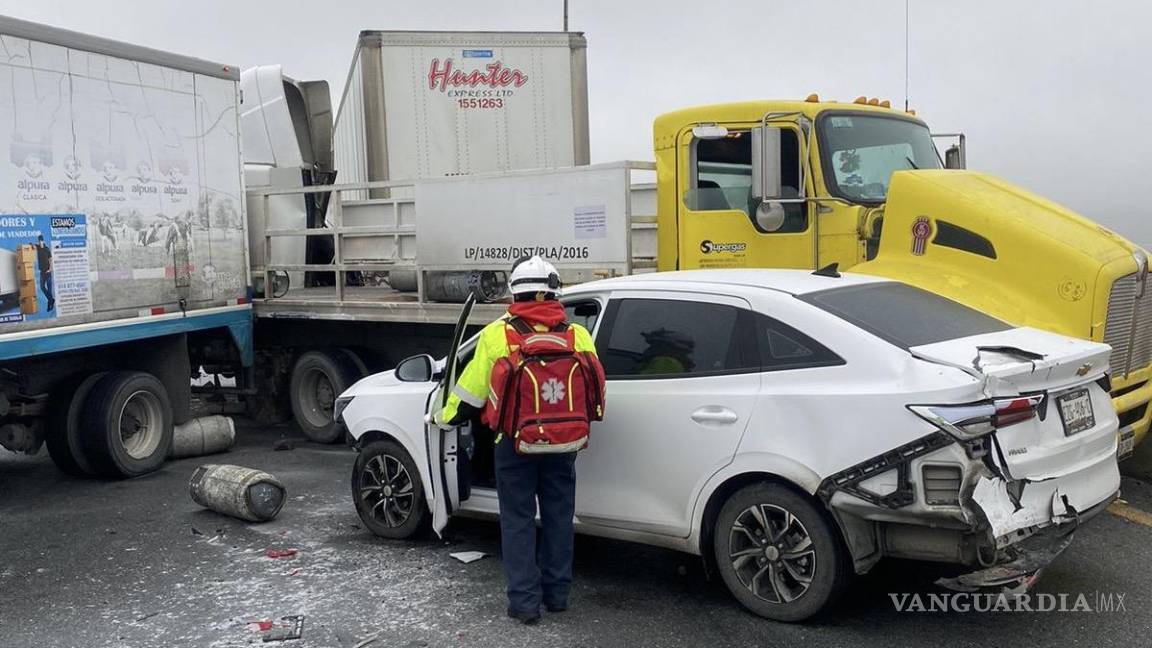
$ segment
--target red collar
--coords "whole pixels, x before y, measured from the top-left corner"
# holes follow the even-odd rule
[[[533,324],[541,324],[552,328],[566,320],[566,314],[562,304],[554,299],[540,302],[515,302],[509,306],[508,311],[512,316],[519,317]]]

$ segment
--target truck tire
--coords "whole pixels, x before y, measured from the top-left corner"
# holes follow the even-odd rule
[[[310,351],[302,354],[293,367],[289,389],[290,401],[294,417],[301,430],[308,439],[320,443],[334,443],[343,437],[343,426],[333,419],[334,399],[358,379],[358,368],[340,349]]]
[[[53,392],[49,409],[46,419],[45,442],[52,460],[61,471],[72,476],[89,476],[95,473],[90,461],[85,457],[81,443],[78,423],[87,397],[95,383],[108,372],[99,372],[86,376],[75,377],[64,382]]]
[[[340,348],[339,351],[356,367],[356,380],[364,377],[368,375],[369,371],[365,363],[360,356],[353,350],[346,348]]]
[[[713,539],[713,548],[717,567],[727,588],[742,605],[759,616],[778,621],[799,622],[829,610],[843,593],[853,573],[846,549],[834,524],[812,499],[779,484],[757,483],[745,487],[732,494],[723,506],[717,518]]]
[[[419,470],[409,454],[399,443],[393,440],[371,442],[359,451],[351,479],[353,498],[357,512],[365,526],[377,536],[392,539],[407,539],[430,529],[431,518],[427,506]]]
[[[80,438],[83,454],[91,463],[95,474],[110,477],[134,477],[154,471],[162,465],[170,453],[173,437],[173,419],[170,401],[166,389],[157,378],[148,373],[132,371],[114,371],[105,375],[94,384],[82,408],[82,416],[87,428]]]

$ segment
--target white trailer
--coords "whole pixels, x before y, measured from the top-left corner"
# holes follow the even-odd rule
[[[440,177],[524,169],[560,167],[589,164],[589,149],[585,39],[581,33],[513,32],[431,32],[363,31],[360,35],[336,119],[334,147],[340,182],[348,183]],[[372,197],[382,197],[385,192],[377,190]]]

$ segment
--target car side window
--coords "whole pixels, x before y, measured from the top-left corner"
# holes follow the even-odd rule
[[[809,336],[786,324],[757,312],[755,317],[761,360],[764,370],[769,371],[841,365],[846,363],[838,355]]]
[[[586,300],[566,303],[564,306],[567,320],[572,323],[580,325],[592,333],[601,313],[601,308],[599,302],[592,300]]]
[[[728,305],[678,300],[627,298],[612,301],[605,316],[605,324],[597,338],[598,353],[608,378],[675,378],[758,371],[760,362],[756,351],[755,330],[751,312]]]

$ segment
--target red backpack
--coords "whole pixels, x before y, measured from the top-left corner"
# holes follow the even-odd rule
[[[506,332],[510,354],[495,363],[491,376],[489,397],[483,415],[484,423],[492,429],[513,439],[516,451],[521,454],[546,454],[575,452],[587,447],[591,421],[599,421],[603,417],[605,376],[602,367],[593,352],[576,352],[574,330],[565,322],[546,332],[538,332],[525,320],[515,317],[507,321]]]

